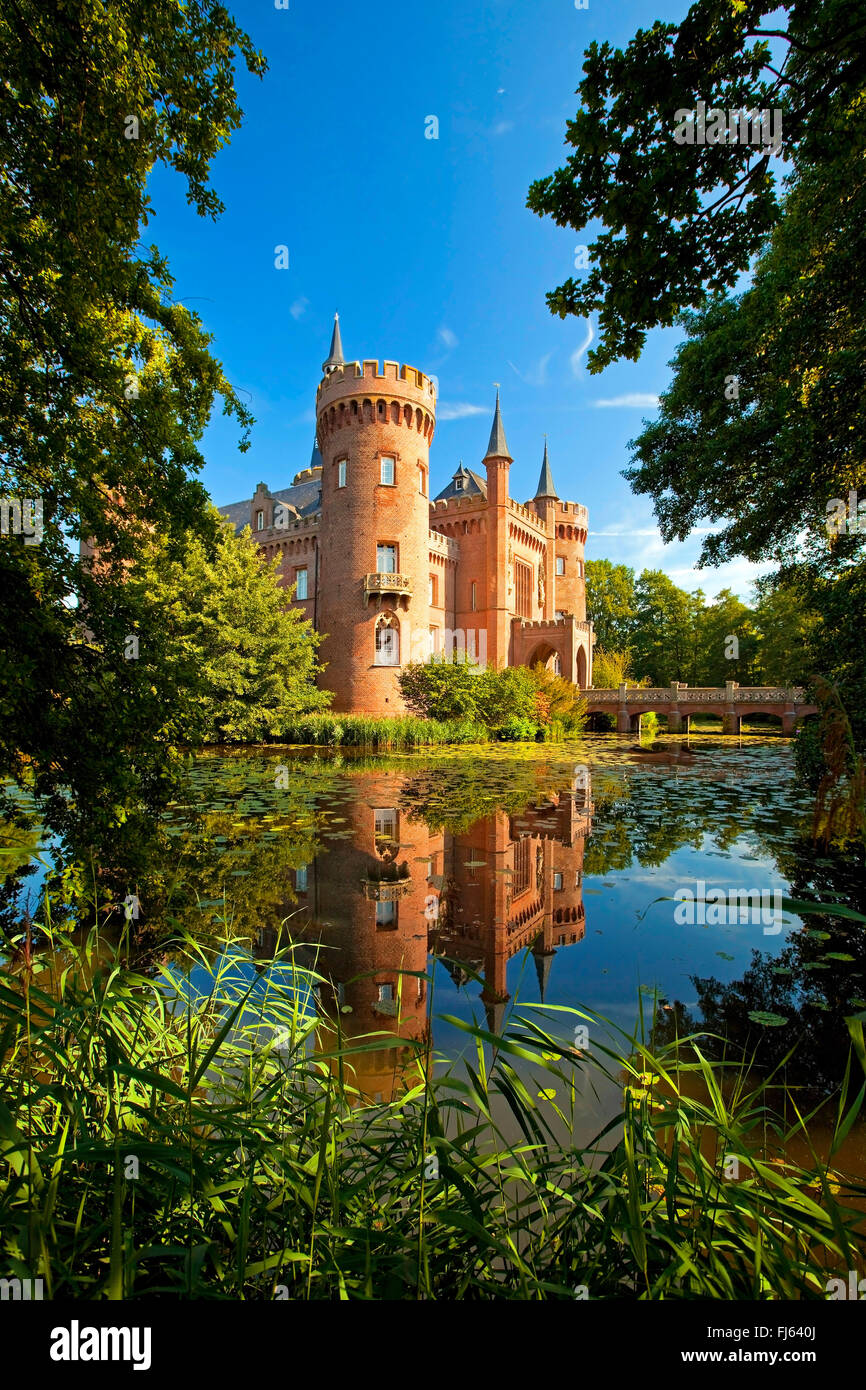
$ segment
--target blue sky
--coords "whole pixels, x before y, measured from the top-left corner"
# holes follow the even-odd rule
[[[535,492],[547,432],[557,491],[590,509],[588,557],[664,569],[678,583],[713,595],[726,584],[747,597],[756,568],[743,561],[703,573],[693,570],[701,538],[663,547],[647,499],[634,497],[620,473],[628,462],[628,445],[669,380],[677,330],[654,331],[639,362],[618,364],[591,378],[585,368],[588,324],[551,316],[544,295],[573,273],[576,235],[525,209],[528,185],[563,163],[565,121],[575,113],[584,48],[595,38],[624,46],[636,29],[659,19],[677,21],[688,7],[665,0],[593,0],[581,11],[569,0],[440,0],[434,5],[383,1],[372,7],[343,0],[289,0],[289,9],[243,0],[230,7],[270,61],[263,81],[239,74],[244,125],[213,165],[213,182],[227,209],[216,224],[195,217],[177,177],[158,170],[150,183],[155,215],[143,236],[169,256],[178,299],[195,309],[214,338],[212,348],[257,418],[248,454],[237,452],[237,426],[217,415],[206,435],[204,481],[218,506],[251,495],[258,480],[282,488],[309,460],[314,431],[314,399],[336,309],[348,358],[399,359],[440,378],[440,407],[431,458],[433,492],[444,486],[460,459],[477,470],[487,445],[496,382],[501,383],[503,414],[512,455],[512,494],[522,501]],[[289,269],[275,269],[275,247],[288,247]],[[439,118],[439,140],[424,138],[428,116]]]

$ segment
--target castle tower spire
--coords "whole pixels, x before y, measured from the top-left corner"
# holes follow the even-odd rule
[[[510,462],[513,461],[508,449],[500,407],[499,389],[497,389],[495,412],[488,448],[484,461],[488,459],[506,459]]]
[[[335,312],[335,318],[329,357],[322,365],[322,370],[326,375],[345,364],[342,345],[339,318],[339,314]]]
[[[544,454],[540,476],[534,500],[539,500],[548,498],[558,499],[554,483],[550,464],[547,437],[545,436]]]

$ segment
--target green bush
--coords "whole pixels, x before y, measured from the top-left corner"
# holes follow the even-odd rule
[[[522,717],[512,716],[507,722],[496,730],[496,736],[503,741],[529,741],[536,740],[539,734],[539,726]]]

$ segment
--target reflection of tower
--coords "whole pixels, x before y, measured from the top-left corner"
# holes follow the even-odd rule
[[[311,914],[303,934],[306,941],[320,944],[317,971],[332,982],[319,991],[323,1022],[316,1045],[324,1053],[336,1046],[338,1016],[344,1047],[358,1041],[365,1048],[342,1062],[352,1075],[352,1083],[366,1099],[390,1099],[427,1039],[427,905],[433,891],[427,879],[442,868],[442,836],[432,835],[421,821],[410,822],[399,806],[402,778],[369,774],[351,778],[356,799],[344,809],[347,837],[319,854],[306,873],[305,882]],[[370,1038],[386,1032],[391,1038]]]
[[[376,715],[399,714],[404,710],[397,682],[400,665],[411,660],[411,631],[421,635],[414,656],[425,659],[429,640],[429,449],[435,426],[435,391],[429,379],[412,367],[379,361],[345,362],[337,333],[317,394],[317,435],[322,456],[321,548],[323,559],[318,628],[326,636],[319,653],[327,665],[325,681],[337,711],[363,710]]]
[[[590,829],[591,806],[588,775],[576,776],[571,790],[552,799],[549,803],[510,818],[502,811],[477,822],[467,834],[445,836],[445,871],[449,886],[447,919],[440,934],[440,950],[484,974],[482,997],[490,1030],[500,1032],[508,1000],[507,969],[510,959],[528,947],[532,947],[541,999],[546,997],[555,951],[584,939],[583,871],[584,845]]]

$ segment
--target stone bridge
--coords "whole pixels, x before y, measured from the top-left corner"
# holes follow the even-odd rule
[[[818,712],[816,706],[806,702],[804,689],[794,687],[741,687],[731,680],[723,687],[690,687],[678,681],[665,688],[644,688],[622,685],[617,689],[587,689],[584,693],[589,713],[603,712],[615,716],[619,733],[639,733],[641,716],[650,712],[666,716],[669,733],[688,732],[690,717],[696,714],[713,714],[721,717],[725,734],[739,734],[743,719],[756,714],[770,714],[780,719],[783,734],[792,735],[798,720]]]

